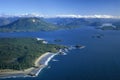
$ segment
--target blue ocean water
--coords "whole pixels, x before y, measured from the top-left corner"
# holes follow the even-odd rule
[[[5,33],[0,33],[0,37],[38,37],[46,39],[49,43],[53,43],[58,44],[67,45],[69,46],[79,44],[86,46],[85,48],[81,49],[75,49],[71,50],[66,54],[68,55],[58,55],[56,56],[50,61],[48,66],[41,71],[38,77],[32,78],[15,78],[3,79],[6,80],[120,80],[120,31],[115,31],[110,30],[106,31],[95,29],[92,27],[81,27],[83,28],[79,28],[68,30],[62,30],[47,32],[23,32]],[[60,42],[56,42],[53,40],[58,39],[63,40]]]

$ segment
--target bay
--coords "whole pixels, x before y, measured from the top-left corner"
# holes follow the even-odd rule
[[[32,78],[13,78],[3,79],[6,80],[120,80],[120,31],[109,30],[105,31],[104,30],[94,29],[93,27],[87,26],[85,27],[84,27],[68,30],[61,30],[46,32],[22,32],[4,33],[0,33],[0,37],[31,37],[38,38],[36,37],[42,38],[46,40],[50,43],[52,43],[66,45],[70,46],[80,44],[86,46],[85,48],[81,49],[74,49],[67,52],[67,55],[58,55],[56,56],[50,61],[48,66],[41,71],[38,77]],[[57,39],[62,41],[58,42],[55,41]]]

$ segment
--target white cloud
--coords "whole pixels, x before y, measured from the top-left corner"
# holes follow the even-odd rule
[[[17,15],[15,16],[24,17],[44,17],[44,15],[35,13],[26,13],[24,14]]]
[[[58,17],[63,18],[120,18],[120,16],[104,15],[96,15],[98,14],[94,15],[79,15],[69,14],[65,15],[67,14],[63,15],[65,14],[52,16],[46,15],[35,13],[26,13],[24,14],[16,14],[12,15],[8,14],[10,15],[6,14],[0,14],[0,17],[16,17],[14,16],[19,17],[39,17],[50,18],[54,18]]]
[[[57,15],[56,17],[69,18],[120,18],[120,16],[116,16],[108,15]]]

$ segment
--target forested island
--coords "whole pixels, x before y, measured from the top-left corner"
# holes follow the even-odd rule
[[[1,55],[0,62],[0,70],[8,69],[19,70],[23,70],[34,66],[35,64],[35,60],[40,56],[45,53],[48,52],[52,52],[54,53],[59,51],[59,49],[64,48],[64,46],[52,44],[47,44],[43,43],[43,40],[38,40],[35,38],[0,38],[0,57]]]

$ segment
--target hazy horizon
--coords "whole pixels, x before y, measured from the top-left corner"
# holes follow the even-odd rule
[[[0,5],[0,14],[18,14],[16,15],[28,13],[30,14],[32,13],[36,13],[38,14],[51,16],[63,14],[61,15],[74,15],[72,14],[77,15],[107,15],[120,16],[120,0],[11,0],[13,1],[9,0],[1,0]]]

